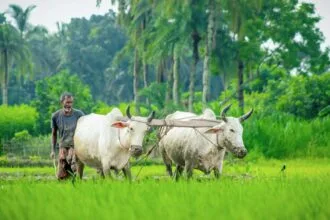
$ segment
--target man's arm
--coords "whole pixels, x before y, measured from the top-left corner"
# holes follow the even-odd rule
[[[57,141],[57,134],[58,126],[57,128],[56,118],[54,114],[53,113],[51,120],[52,135],[52,139],[51,144],[52,142],[51,151],[50,157],[53,159],[55,158],[55,152]]]
[[[52,152],[55,152],[55,150],[57,142],[57,129],[56,128],[52,128],[52,150],[51,148]]]

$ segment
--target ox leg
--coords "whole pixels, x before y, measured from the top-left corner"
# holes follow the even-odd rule
[[[216,178],[219,178],[221,176],[223,168],[223,160],[225,155],[225,151],[224,149],[221,153],[220,151],[220,155],[218,167],[214,168],[214,174]]]
[[[163,148],[161,152],[164,163],[165,164],[167,173],[172,177],[173,176],[172,167],[172,162],[170,158],[168,156],[164,148]]]
[[[219,169],[218,168],[214,168],[214,174],[215,178],[219,179],[220,175]]]
[[[80,179],[84,178],[83,177],[84,165],[77,157],[76,159],[77,173]]]
[[[107,169],[103,169],[103,177],[106,176],[110,178],[110,179],[114,179],[113,175],[112,177],[111,169],[109,168]]]
[[[186,162],[185,165],[185,169],[187,176],[188,180],[191,179],[191,178],[193,174],[193,163],[189,162]]]
[[[111,174],[111,168],[108,162],[109,161],[102,161],[102,173],[100,173],[102,178],[105,178],[105,176],[110,177],[112,180],[113,178]]]
[[[101,168],[97,170],[97,172],[101,177],[103,180],[105,177],[103,170],[103,168],[102,170]]]
[[[183,171],[183,166],[179,165],[177,165],[176,168],[174,176],[176,181],[178,181]]]
[[[166,170],[169,176],[170,175],[172,178],[173,174],[172,169],[172,165],[170,164],[165,164],[166,166]]]
[[[129,162],[122,170],[126,179],[127,179],[131,182],[132,179],[130,167],[130,166]]]

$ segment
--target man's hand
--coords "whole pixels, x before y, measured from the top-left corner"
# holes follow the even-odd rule
[[[50,158],[53,159],[55,158],[55,152],[53,150],[50,154]]]

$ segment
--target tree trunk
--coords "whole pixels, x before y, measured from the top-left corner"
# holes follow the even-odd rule
[[[238,68],[238,87],[237,89],[238,93],[238,97],[239,107],[241,112],[239,113],[243,114],[244,112],[244,90],[243,86],[244,76],[243,77],[244,64],[243,62],[239,57],[237,62]]]
[[[9,74],[8,61],[8,52],[6,48],[4,51],[4,76],[2,84],[2,104],[4,105],[8,105],[8,78]]]
[[[169,68],[166,68],[167,74],[167,86],[165,101],[166,104],[169,104],[172,98],[172,93],[173,77],[173,68],[170,68],[172,63],[173,58],[172,60],[171,58]]]
[[[144,88],[147,88],[148,86],[148,80],[147,82],[148,76],[148,67],[146,59],[146,43],[144,39],[143,46],[143,58],[142,56],[143,79]],[[145,30],[146,26],[146,17],[144,17],[142,24],[142,33]],[[149,100],[150,99],[146,98],[146,103],[149,107],[150,102],[149,104]]]
[[[189,112],[193,112],[194,93],[195,80],[196,64],[195,60],[194,60],[191,68],[190,75],[190,79],[189,77],[190,82],[189,87],[189,95],[188,106],[188,110]]]
[[[147,88],[148,86],[148,80],[147,82],[148,76],[148,64],[147,66],[145,58],[144,56],[142,61],[143,63],[143,78],[144,88]]]
[[[148,64],[147,66],[145,55],[144,55],[142,60],[143,72],[143,82],[144,88],[147,88],[148,86],[148,80],[147,82],[148,74]],[[150,105],[149,100],[147,97],[145,101],[147,106],[149,106]]]
[[[138,54],[138,50],[139,49],[135,48],[134,61],[133,79],[133,91],[134,97],[135,109],[135,113],[136,115],[140,115],[139,103],[138,88],[138,76],[139,66],[138,62],[139,62]]]
[[[208,26],[206,44],[205,49],[205,53],[203,71],[203,90],[202,99],[203,108],[204,110],[207,106],[207,101],[209,94],[209,79],[210,75],[209,70],[209,62],[211,54],[214,36],[215,28],[215,0],[209,0],[209,9]]]
[[[163,83],[164,81],[164,59],[161,59],[158,65],[157,73],[156,78],[157,83]]]
[[[196,29],[195,29],[192,34],[193,46],[193,61],[190,74],[190,78],[189,93],[188,107],[188,111],[193,112],[194,93],[195,82],[195,78],[198,60],[199,60],[198,46],[199,42],[201,39]]]
[[[179,99],[179,61],[178,52],[176,48],[177,47],[174,47],[173,54],[173,100],[175,105],[179,105],[180,100]]]

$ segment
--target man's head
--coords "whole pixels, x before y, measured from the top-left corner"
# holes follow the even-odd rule
[[[65,92],[61,95],[60,100],[60,101],[63,107],[65,114],[67,114],[71,113],[73,105],[73,101],[74,99],[72,94],[68,92]]]

